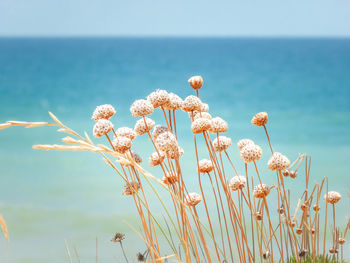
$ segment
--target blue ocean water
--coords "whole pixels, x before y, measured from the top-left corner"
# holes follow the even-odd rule
[[[49,121],[48,111],[54,112],[64,123],[80,132],[87,131],[91,134],[92,126],[91,113],[97,105],[108,103],[115,105],[117,113],[113,120],[115,126],[133,126],[135,122],[129,111],[130,104],[136,99],[143,98],[155,89],[165,89],[176,93],[183,97],[193,94],[186,80],[191,76],[199,74],[203,76],[205,83],[199,94],[203,101],[209,104],[211,114],[226,119],[230,126],[228,133],[234,143],[243,138],[250,138],[263,147],[264,154],[260,163],[266,182],[273,184],[274,179],[265,168],[269,155],[264,131],[250,124],[250,119],[258,111],[268,111],[270,118],[268,127],[274,148],[294,160],[300,152],[312,155],[311,182],[321,181],[324,176],[329,176],[329,189],[338,190],[344,197],[338,209],[338,223],[345,226],[345,216],[349,216],[349,207],[350,133],[350,39],[278,39],[142,38],[92,38],[60,39],[0,38],[0,123],[10,120]],[[90,153],[42,152],[30,149],[33,144],[58,143],[64,135],[56,132],[54,128],[25,129],[16,127],[0,131],[0,212],[8,222],[10,234],[10,262],[63,262],[66,258],[64,240],[76,246],[82,261],[94,261],[96,236],[98,238],[100,262],[109,262],[120,256],[120,250],[109,241],[115,231],[128,233],[125,245],[129,254],[134,255],[145,247],[125,222],[137,226],[138,222],[131,200],[121,196],[122,182],[104,163],[98,155]],[[177,113],[177,122],[180,132],[180,143],[185,150],[184,166],[185,178],[194,191],[199,191],[194,167],[195,159],[190,122],[185,113]],[[153,148],[145,136],[135,140],[135,147],[146,162]],[[230,153],[237,164],[239,171],[244,172],[237,148],[233,145]],[[288,184],[293,191],[298,192],[303,179]],[[160,176],[160,170],[146,168]],[[157,112],[153,117],[158,121],[162,120]],[[101,138],[97,143],[108,143]]]

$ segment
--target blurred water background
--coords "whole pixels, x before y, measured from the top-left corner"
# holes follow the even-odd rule
[[[96,105],[109,103],[115,106],[117,113],[113,120],[114,126],[133,126],[136,120],[129,112],[130,105],[136,99],[143,98],[155,89],[166,89],[184,97],[194,93],[186,82],[190,76],[198,74],[203,76],[205,83],[200,92],[201,99],[210,105],[210,114],[220,116],[229,122],[229,134],[234,143],[229,151],[240,172],[245,172],[235,143],[241,138],[250,138],[263,147],[264,153],[259,165],[263,172],[264,181],[270,184],[276,181],[273,173],[265,168],[270,153],[263,129],[250,125],[250,119],[256,112],[267,111],[270,117],[268,128],[274,148],[294,160],[300,152],[312,155],[311,184],[328,175],[330,190],[337,190],[344,196],[337,209],[337,220],[341,226],[345,227],[345,216],[349,216],[350,130],[350,39],[264,39],[216,38],[78,38],[72,39],[0,38],[0,123],[10,120],[49,121],[48,111],[52,111],[67,125],[79,132],[87,131],[91,136],[93,124],[91,115]],[[0,212],[7,220],[10,233],[10,262],[68,262],[63,241],[76,246],[82,262],[93,262],[95,255],[95,241],[98,237],[100,262],[122,262],[119,247],[109,241],[116,231],[126,233],[127,237],[124,244],[130,258],[146,248],[140,239],[125,222],[137,228],[139,223],[131,198],[122,196],[122,180],[107,166],[97,154],[88,153],[48,152],[35,151],[30,147],[34,144],[50,144],[59,143],[64,134],[57,133],[54,128],[15,128],[0,130]],[[199,192],[196,175],[193,139],[187,114],[179,111],[177,118],[180,145],[186,150],[182,162],[185,179],[193,191]],[[136,139],[133,148],[143,156],[145,167],[160,177],[160,169],[150,169],[147,163],[148,155],[153,151],[146,135]],[[287,185],[295,193],[302,193],[304,180],[302,174],[297,180],[288,180]],[[162,215],[160,205],[156,202],[153,208],[156,214]],[[156,113],[151,117],[160,122],[161,115]],[[95,139],[96,143],[107,143],[106,139]],[[199,157],[208,158],[207,154],[202,150]],[[0,249],[5,248],[2,236]],[[231,170],[226,176],[233,176]]]

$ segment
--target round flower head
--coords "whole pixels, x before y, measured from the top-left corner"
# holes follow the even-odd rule
[[[165,105],[170,101],[169,95],[167,91],[158,89],[159,90],[157,90],[153,92],[148,96],[147,95],[147,99],[153,106],[155,108]]]
[[[191,95],[187,97],[186,97],[184,101],[183,100],[182,110],[186,112],[190,112],[196,110],[200,111],[202,104],[201,100],[198,97]]]
[[[241,139],[243,140],[239,140],[237,144],[237,145],[240,151],[241,150],[247,145],[250,144],[254,144],[254,142],[252,140],[248,139]]]
[[[132,195],[137,192],[138,192],[139,188],[140,188],[140,184],[139,183],[135,181],[132,181],[128,183],[124,186],[123,193],[123,195]]]
[[[267,196],[270,192],[271,188],[268,185],[264,184],[260,184],[256,186],[255,186],[253,190],[253,196],[256,198],[263,198]]]
[[[232,144],[232,140],[229,138],[225,136],[220,136],[216,138],[215,138],[213,142],[213,147],[215,152],[221,152],[225,150]]]
[[[196,193],[188,193],[184,199],[184,203],[188,206],[195,206],[202,200],[200,195]]]
[[[114,126],[113,125],[109,120],[103,119],[99,119],[95,124],[93,128],[93,133],[94,137],[98,137],[97,138],[107,134],[112,130]]]
[[[248,145],[244,146],[240,152],[241,159],[246,163],[257,161],[261,158],[262,152],[262,150],[260,146],[253,144],[246,144]]]
[[[168,185],[175,184],[178,180],[178,176],[176,174],[172,173],[166,173],[162,180],[163,183]]]
[[[138,164],[141,164],[142,163],[142,159],[139,154],[136,154],[138,153],[132,151],[132,157],[134,161]],[[131,166],[133,165],[129,162],[126,163],[119,163],[123,166],[127,166],[125,167]]]
[[[160,165],[162,161],[163,161],[165,157],[165,153],[161,151],[160,151],[158,156],[158,152],[155,152],[150,155],[149,159],[149,163],[151,166],[155,166]]]
[[[108,104],[104,104],[104,105],[97,106],[93,113],[92,118],[93,120],[97,121],[100,119],[108,119],[112,117],[116,112],[116,111],[112,105]]]
[[[153,113],[154,107],[153,109],[153,105],[150,102],[146,100],[140,99],[141,100],[137,100],[131,105],[130,110],[131,114],[135,117],[142,117],[150,114]]]
[[[286,169],[290,164],[290,162],[288,158],[280,153],[276,152],[275,152],[269,160],[268,163],[268,168],[271,170],[276,171],[280,171]]]
[[[259,113],[258,113],[252,118],[251,123],[257,126],[262,126],[266,125],[266,124],[268,120],[268,114],[265,112],[261,112]]]
[[[203,160],[200,160],[198,164],[198,168],[200,173],[207,173],[211,172],[214,168],[214,166],[211,160],[205,159],[201,159]]]
[[[156,140],[156,144],[159,149],[160,150],[165,152],[172,151],[177,151],[178,149],[177,141],[175,136],[170,132],[168,131],[169,132],[165,132],[159,135]]]
[[[169,102],[164,105],[163,104],[164,109],[169,110],[178,110],[182,108],[183,100],[177,95],[173,93],[169,93]]]
[[[154,140],[156,140],[159,135],[163,133],[168,131],[168,128],[164,126],[159,125],[155,125],[154,129],[153,130],[152,137],[153,135]]]
[[[228,123],[226,121],[219,117],[216,117],[211,120],[211,128],[208,130],[212,133],[222,133],[227,131],[228,129]]]
[[[334,191],[329,191],[324,197],[324,199],[327,203],[332,204],[334,204],[340,201],[341,200],[341,196],[338,192]]]
[[[235,176],[230,180],[229,187],[231,191],[236,191],[240,189],[244,188],[246,182],[246,178],[243,176],[242,176],[238,175],[240,176]]]
[[[202,112],[208,112],[209,110],[209,105],[205,103],[202,103],[200,110]]]
[[[177,150],[173,151],[167,151],[166,154],[167,158],[170,159],[176,159],[181,157],[184,153],[184,152],[183,148],[179,147],[178,146]]]
[[[203,83],[203,80],[201,76],[192,76],[188,81],[193,89],[198,90],[202,87]]]
[[[135,125],[134,130],[138,135],[142,135],[149,131],[154,127],[155,123],[152,119],[146,117],[145,120],[143,118],[138,120]],[[145,121],[146,123],[148,125],[145,125]]]
[[[130,139],[131,140],[135,139],[137,135],[136,136],[136,132],[131,128],[127,127],[121,127],[116,130],[116,136],[119,137],[126,137]]]
[[[196,111],[192,112],[196,114],[192,115],[194,116],[193,119],[194,120],[198,119],[199,118],[203,118],[211,120],[212,118],[212,116],[207,112],[201,112]],[[189,116],[191,113],[190,111]]]
[[[211,121],[209,119],[203,118],[199,118],[193,121],[191,126],[192,132],[196,134],[201,133],[210,129],[211,125]]]
[[[132,144],[132,140],[126,137],[116,137],[112,142],[113,147],[115,150],[116,151],[122,154],[123,154],[131,148]]]

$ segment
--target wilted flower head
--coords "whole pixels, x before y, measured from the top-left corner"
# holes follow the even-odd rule
[[[260,146],[253,144],[249,144],[249,143],[245,146],[244,146],[240,152],[241,159],[246,163],[257,161],[261,158],[262,152],[262,150]]]
[[[159,135],[163,133],[168,131],[168,128],[164,126],[159,125],[155,125],[153,131],[152,135],[155,141]]]
[[[203,101],[200,109],[201,112],[208,112],[209,110],[209,105],[207,103],[203,103]]]
[[[184,153],[184,152],[183,148],[179,147],[178,146],[177,150],[172,151],[174,150],[168,151],[167,150],[166,155],[168,159],[176,159],[181,157]]]
[[[194,118],[193,116],[193,120],[195,120],[199,118],[205,118],[209,120],[213,119],[212,118],[212,117],[208,112],[204,112],[194,111],[193,114]],[[189,116],[191,113],[193,112],[189,112]]]
[[[280,171],[286,169],[290,164],[290,163],[289,159],[285,156],[278,152],[275,152],[269,160],[268,163],[268,168],[271,170],[276,171]]]
[[[198,118],[193,121],[191,126],[192,132],[196,134],[201,133],[210,129],[211,125],[211,121],[209,119],[203,118]]]
[[[211,160],[205,159],[201,159],[203,160],[200,160],[198,164],[199,172],[202,173],[207,173],[211,172],[214,168],[214,166]]]
[[[187,194],[184,200],[184,203],[188,206],[195,206],[202,200],[200,195],[196,193],[188,193],[188,196]]]
[[[111,240],[113,242],[120,242],[125,239],[125,234],[119,233],[117,232]]]
[[[173,173],[169,173],[167,172],[163,178],[162,181],[163,183],[169,185],[174,184],[178,181],[178,177],[177,175]]]
[[[94,137],[98,137],[97,138],[107,134],[112,130],[114,126],[113,125],[109,120],[103,119],[99,119],[95,124],[93,128],[93,133]]]
[[[260,184],[256,186],[255,186],[253,190],[253,196],[256,198],[263,198],[267,196],[270,192],[271,188],[268,185],[264,184]]]
[[[131,148],[132,144],[132,140],[126,137],[116,137],[112,142],[113,147],[115,150],[116,151],[122,154],[123,154]]]
[[[112,105],[108,104],[104,104],[104,105],[97,106],[93,113],[92,118],[92,119],[96,121],[100,119],[108,119],[112,117],[116,112],[116,111]]]
[[[250,144],[254,144],[254,142],[252,140],[248,139],[242,139],[238,141],[237,145],[240,151],[241,150],[247,145]]]
[[[127,127],[121,127],[116,130],[116,136],[119,137],[126,137],[130,139],[131,140],[135,139],[137,135],[136,136],[136,132],[131,128]]]
[[[140,184],[139,183],[135,181],[132,181],[128,183],[124,186],[123,193],[123,195],[132,195],[136,193],[136,191],[137,193],[140,187]]]
[[[268,114],[265,112],[261,112],[259,113],[258,113],[252,118],[251,123],[257,126],[262,126],[266,125],[266,124],[268,120]]]
[[[228,129],[228,123],[226,121],[219,117],[214,117],[216,118],[212,118],[211,123],[211,128],[208,130],[212,133],[222,133],[227,131]]]
[[[182,106],[182,110],[186,112],[190,112],[196,110],[200,111],[202,104],[201,100],[197,97],[192,95],[189,96],[184,99]]]
[[[192,76],[188,81],[193,89],[198,90],[202,87],[203,83],[203,80],[201,76]]]
[[[160,150],[158,155],[158,152],[155,152],[150,155],[149,159],[149,163],[151,166],[155,166],[159,165],[163,161],[165,157],[165,153],[161,151]]]
[[[231,191],[236,191],[240,189],[244,188],[246,182],[246,178],[243,176],[242,176],[238,175],[240,176],[235,176],[230,180],[229,187]]]
[[[145,117],[145,119],[142,119],[144,118],[138,120],[135,125],[134,130],[138,135],[140,135],[144,134],[149,131],[154,127],[155,123],[152,119]],[[146,121],[146,125],[145,123]]]
[[[173,93],[169,93],[169,102],[164,105],[163,104],[164,109],[169,110],[178,110],[182,108],[183,100],[177,95]]]
[[[168,92],[165,90],[161,90],[159,89],[153,92],[148,96],[147,95],[147,100],[152,104],[154,108],[156,108],[168,104],[170,100]]]
[[[224,136],[218,136],[218,137],[214,139],[213,143],[213,147],[215,152],[220,152],[225,150],[232,144],[232,140],[228,137]]]
[[[148,101],[143,99],[139,99],[141,100],[137,100],[131,105],[130,110],[131,114],[135,117],[142,117],[152,113],[154,109],[152,104]]]
[[[172,133],[168,131],[169,132],[165,132],[159,135],[156,140],[156,144],[159,149],[160,150],[165,152],[170,151],[174,151],[178,150],[178,147],[176,138]]]
[[[324,199],[327,203],[332,204],[334,204],[340,201],[341,200],[341,196],[338,192],[334,191],[329,191],[325,196],[324,194]]]

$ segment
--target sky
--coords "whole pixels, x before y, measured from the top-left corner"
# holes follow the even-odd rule
[[[295,36],[318,37],[350,37],[350,0],[0,0],[0,36],[225,36],[251,36],[256,37],[273,36],[280,36],[291,37]]]

